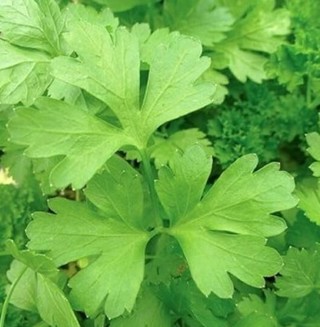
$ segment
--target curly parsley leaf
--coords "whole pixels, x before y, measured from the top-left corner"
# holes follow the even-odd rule
[[[170,219],[173,223],[168,232],[179,241],[189,265],[192,277],[201,291],[207,296],[211,291],[223,298],[231,297],[233,292],[233,285],[228,273],[230,273],[249,285],[256,287],[263,287],[264,283],[263,276],[271,276],[278,272],[283,264],[281,258],[275,250],[265,246],[265,237],[280,234],[286,227],[284,221],[278,217],[272,216],[271,213],[293,207],[298,202],[291,194],[294,188],[293,178],[285,172],[279,172],[279,164],[273,163],[253,173],[258,162],[255,155],[248,155],[239,159],[226,170],[210,190],[203,197],[197,204],[191,196],[192,201],[190,202],[190,192],[181,193],[179,202],[190,203],[187,211],[173,211],[166,199],[166,190],[157,189],[162,204],[167,212],[174,216]],[[183,159],[178,161],[182,168],[190,173],[189,163],[196,162],[199,156],[199,151],[196,147],[185,153]],[[208,165],[199,165],[197,182],[195,186],[197,197],[208,169]],[[171,178],[170,183],[180,191],[180,179],[189,175],[179,173],[179,177]],[[171,168],[173,177],[176,172]],[[166,183],[166,177],[161,183]]]
[[[27,234],[31,240],[29,244],[30,249],[47,251],[53,259],[57,266],[86,257],[93,257],[93,262],[74,276],[70,281],[71,291],[70,295],[72,303],[76,308],[84,310],[89,316],[94,316],[103,308],[109,318],[114,318],[122,314],[126,310],[130,312],[133,307],[143,278],[144,268],[144,251],[149,238],[148,233],[131,226],[129,222],[125,222],[109,218],[108,213],[98,213],[84,204],[62,199],[54,199],[49,202],[49,206],[55,214],[39,213],[34,214],[34,219],[27,229]]]
[[[307,250],[303,249],[300,251],[295,248],[290,248],[287,254],[284,258],[284,267],[280,272],[281,276],[277,278],[275,286],[278,288],[277,295],[285,297],[296,298],[303,297],[309,294],[314,290],[319,292],[320,288],[320,274],[319,270],[320,258],[319,246],[318,245],[313,249]]]
[[[319,103],[319,74],[320,62],[319,58],[320,26],[318,16],[320,8],[320,3],[316,1],[293,0],[285,2],[285,6],[290,12],[292,36],[287,44],[283,44],[276,53],[272,55],[271,60],[266,67],[272,77],[278,77],[279,84],[285,84],[289,91],[298,91],[298,87],[308,81],[308,107],[315,108]],[[304,28],[307,24],[308,29]]]

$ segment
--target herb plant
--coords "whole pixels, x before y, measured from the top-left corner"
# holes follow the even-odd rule
[[[303,43],[313,37],[312,32],[304,38],[297,15],[300,0],[276,4],[271,0],[231,1],[129,0],[60,1],[50,0],[1,0],[0,7],[0,125],[1,164],[14,179],[16,185],[0,185],[1,270],[0,287],[1,309],[0,326],[114,327],[229,326],[318,326],[320,321],[319,268],[319,186],[320,136],[317,132],[318,81],[315,42]],[[290,52],[302,57],[300,65],[285,65],[282,58]],[[319,26],[312,16],[311,0],[305,6],[303,20],[312,21],[315,32]],[[299,160],[290,151],[293,146],[302,154]],[[310,170],[306,167],[314,159]],[[262,158],[260,165],[256,153]]]

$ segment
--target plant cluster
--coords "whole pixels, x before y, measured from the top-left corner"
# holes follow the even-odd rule
[[[82,0],[1,0],[0,5],[0,129],[1,165],[16,182],[12,185],[0,185],[0,327],[107,327],[252,327],[299,327],[320,325],[320,185],[320,135],[318,131],[318,115],[320,82],[319,49],[320,24],[317,15],[320,10],[320,3],[312,0],[275,1],[271,0]]]

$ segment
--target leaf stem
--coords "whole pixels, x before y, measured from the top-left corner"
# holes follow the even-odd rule
[[[155,214],[155,218],[157,225],[157,226],[162,227],[162,220],[160,216],[159,204],[156,192],[154,185],[154,178],[151,165],[150,163],[150,159],[145,149],[141,150],[140,151],[140,152],[142,160],[145,177],[147,180],[150,196],[153,208],[154,208]]]
[[[75,193],[75,201],[80,202],[81,200],[81,196],[80,192],[82,192],[80,190],[76,190]]]
[[[311,85],[311,79],[309,75],[308,75],[307,79],[306,92],[306,99],[307,109],[312,109],[312,102]]]
[[[6,317],[9,304],[9,302],[14,291],[14,290],[22,277],[28,268],[28,266],[26,266],[21,272],[20,274],[12,284],[11,286],[4,302],[3,305],[1,312],[0,327],[4,327]]]

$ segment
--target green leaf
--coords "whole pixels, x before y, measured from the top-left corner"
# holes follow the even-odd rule
[[[200,57],[202,51],[200,43],[188,37],[176,35],[172,38],[166,46],[160,44],[155,53],[150,64],[150,68],[148,82],[146,92],[141,110],[144,122],[148,127],[150,134],[161,125],[169,121],[185,115],[198,109],[212,102],[212,96],[214,92],[214,88],[212,84],[208,83],[195,83],[204,71],[210,67],[210,60],[206,57]]]
[[[307,142],[309,146],[308,151],[312,157],[317,161],[312,164],[311,164],[310,168],[313,172],[313,176],[320,177],[320,134],[316,133],[317,132],[313,132],[306,135]]]
[[[50,200],[49,207],[57,214],[38,213],[34,214],[34,221],[27,227],[27,233],[30,239],[29,247],[34,250],[49,251],[57,266],[86,257],[93,257],[94,261],[74,276],[70,282],[71,291],[70,295],[72,303],[77,309],[84,310],[87,315],[94,316],[103,308],[109,318],[114,318],[122,314],[126,310],[130,312],[133,307],[143,278],[144,266],[144,251],[149,238],[147,233],[132,226],[128,223],[120,222],[109,217],[105,214],[99,214],[84,204],[62,199]]]
[[[128,327],[126,326],[135,327],[147,326],[158,327],[172,327],[172,316],[169,310],[163,302],[158,299],[149,289],[145,287],[139,296],[136,304],[131,314],[120,317],[111,321],[111,327]]]
[[[159,289],[155,288],[157,296],[165,303],[165,305],[173,311],[177,317],[181,318],[186,322],[188,326],[200,326],[209,327],[213,326],[220,327],[224,327],[228,326],[226,317],[234,310],[234,306],[232,300],[221,299],[212,294],[208,297],[205,297],[199,290],[193,282],[189,280],[189,277],[185,278],[174,279],[169,285],[159,285]]]
[[[177,32],[170,33],[170,31],[168,28],[164,28],[156,29],[151,35],[150,26],[147,24],[136,24],[131,28],[131,33],[135,35],[138,38],[140,47],[140,58],[143,63],[150,65],[153,59],[156,54],[157,48],[162,44],[169,44],[173,38],[180,34]]]
[[[265,247],[265,236],[272,236],[281,233],[286,227],[283,220],[269,214],[292,207],[298,202],[291,194],[294,188],[293,178],[285,172],[279,172],[279,165],[274,163],[268,165],[254,173],[254,169],[257,165],[257,158],[253,155],[248,155],[239,159],[225,171],[214,185],[195,206],[192,210],[182,216],[175,217],[176,224],[170,228],[170,234],[178,240],[181,246],[189,265],[192,277],[201,291],[207,296],[211,291],[223,298],[231,297],[233,292],[233,285],[228,272],[244,282],[255,287],[264,287],[264,281],[263,276],[271,276],[278,272],[282,265],[282,260],[278,253],[273,249]],[[190,161],[194,160],[199,155],[191,150],[188,155]]]
[[[106,8],[98,12],[93,7],[87,6],[77,3],[69,3],[67,11],[68,19],[72,19],[85,20],[91,23],[100,25],[106,27],[112,31],[115,31],[119,24],[119,19],[115,17],[110,9]]]
[[[19,261],[30,268],[32,270],[37,273],[46,275],[50,276],[58,273],[58,269],[55,266],[51,259],[41,254],[35,254],[27,250],[19,251],[15,243],[11,240],[7,240],[6,245],[7,249],[12,256]]]
[[[120,222],[141,228],[146,223],[142,221],[143,213],[143,196],[142,181],[141,177],[136,170],[131,167],[124,159],[114,156],[106,163],[106,170],[94,176],[88,184],[85,190],[85,195],[95,206],[103,211],[109,217],[119,220]]]
[[[206,137],[206,134],[195,128],[178,131],[174,133],[167,138],[154,137],[155,145],[150,147],[150,156],[155,159],[155,165],[158,169],[162,166],[167,164],[173,157],[177,151],[185,151],[189,147],[193,145],[198,144],[203,148],[208,156],[213,154],[214,152],[210,142]]]
[[[309,294],[315,289],[318,293],[320,289],[320,274],[319,269],[320,261],[319,244],[312,250],[307,250],[303,249],[300,251],[295,248],[290,248],[287,254],[284,258],[284,268],[280,271],[281,275],[276,281],[276,286],[278,289],[277,294],[284,297],[297,298],[305,296]]]
[[[307,326],[310,327],[318,327],[320,322],[320,295],[315,292],[313,292],[307,296],[300,298],[291,298],[287,299],[283,306],[278,306],[277,315],[279,318],[279,320],[283,326],[294,325],[301,327]],[[283,304],[283,298],[282,301]]]
[[[18,308],[29,311],[33,312],[37,312],[36,293],[36,275],[38,275],[31,270],[33,269],[27,269],[23,274],[24,269],[25,271],[26,266],[22,263],[16,260],[14,260],[11,264],[10,270],[8,270],[7,275],[8,280],[12,283],[23,273],[22,277],[16,287],[11,297],[10,302],[12,304]]]
[[[29,157],[36,158],[51,157],[61,155],[66,155],[53,169],[50,176],[51,183],[58,188],[66,186],[72,182],[73,188],[81,188],[106,161],[123,145],[129,142],[122,129],[117,128],[85,112],[78,108],[59,101],[47,98],[39,98],[35,104],[38,109],[30,108],[23,108],[17,111],[17,115],[9,122],[9,129],[11,136],[11,140],[16,143],[29,146],[25,152]]]
[[[210,46],[226,38],[225,32],[231,30],[233,24],[235,20],[227,8],[217,5],[216,1],[212,0],[199,1],[189,0],[169,0],[164,3],[165,16],[168,23],[172,30],[179,30],[181,33],[194,36],[200,39],[205,46]]]
[[[146,264],[146,276],[145,280],[149,283],[155,285],[163,284],[166,285],[170,284],[173,278],[179,278],[186,271],[188,267],[180,247],[176,239],[166,234],[161,234],[161,235],[152,239],[151,244],[156,244],[156,253]]]
[[[264,292],[265,300],[255,294],[251,294],[247,297],[237,304],[237,308],[243,317],[235,325],[235,327],[253,327],[257,326],[266,327],[278,327],[279,323],[276,315],[277,311],[276,309],[277,299],[273,293],[267,291]]]
[[[60,288],[50,279],[41,274],[34,271],[30,268],[25,270],[26,266],[22,263],[14,260],[8,273],[8,279],[13,283],[22,274],[23,274],[12,294],[11,303],[18,307],[29,311],[38,312],[41,318],[50,326],[63,327],[67,326],[74,327],[80,327],[78,322],[67,299]]]
[[[0,102],[6,104],[15,104],[21,101],[22,102],[27,105],[32,104],[38,96],[42,95],[52,79],[49,75],[49,57],[45,54],[39,52],[22,49],[0,40]]]
[[[228,66],[237,79],[243,83],[247,82],[247,77],[257,83],[261,83],[264,78],[265,80],[267,76],[263,67],[267,61],[266,57],[263,56],[250,51],[244,51],[236,46],[232,44],[225,44],[219,47],[219,51],[224,53],[228,60]],[[213,62],[216,58],[215,54],[212,57]]]
[[[37,275],[37,307],[41,318],[51,326],[64,327],[67,325],[69,327],[81,327],[77,320],[67,299],[58,286],[49,279],[40,274],[41,275]]]
[[[283,43],[283,36],[289,34],[289,24],[290,26],[289,12],[283,8],[279,9],[274,9],[276,3],[272,0],[263,0],[258,2],[241,1],[236,4],[224,1],[225,5],[232,12],[235,7],[239,5],[235,12],[237,20],[230,32],[227,32],[227,37],[221,42],[214,47],[213,62],[216,56],[218,60],[227,63],[222,66],[228,66],[232,72],[241,82],[245,82],[249,78],[256,82],[260,82],[267,77],[263,66],[267,60],[263,53],[267,54],[275,52],[278,46]]]
[[[129,144],[139,149],[145,148],[152,133],[161,125],[168,121],[179,117],[210,103],[213,88],[211,84],[196,82],[200,75],[209,65],[209,58],[199,58],[201,54],[201,45],[193,39],[175,33],[169,43],[158,45],[157,58],[153,58],[150,64],[149,80],[141,109],[139,107],[139,74],[140,64],[138,39],[123,28],[117,29],[113,38],[103,26],[75,20],[69,20],[70,32],[66,33],[66,39],[73,50],[77,52],[80,58],[60,57],[53,61],[53,75],[60,81],[85,90],[109,106],[118,119],[113,118],[114,125],[108,124],[73,106],[49,99],[38,99],[35,105],[39,110],[27,108],[18,111],[17,116],[12,119],[9,125],[12,142],[27,146],[26,155],[32,158],[44,158],[56,156],[65,156],[52,171],[50,177],[52,184],[57,188],[72,184],[74,188],[81,188],[92,176],[120,147]],[[61,97],[61,84],[54,93]],[[76,91],[66,87],[65,98],[68,93]],[[74,95],[68,94],[69,98],[74,99]],[[119,128],[119,122],[123,128]]]
[[[247,284],[259,288],[264,287],[265,283],[263,276],[272,276],[280,270],[282,265],[282,260],[275,250],[265,246],[266,242],[262,237],[248,235],[231,235],[226,232],[222,232],[202,230],[194,231],[195,226],[187,226],[183,231],[181,227],[172,231],[172,235],[177,238],[182,248],[188,262],[192,276],[200,290],[207,296],[212,292],[223,298],[230,298],[233,293],[233,285],[228,272]]]
[[[285,236],[287,244],[299,248],[313,248],[314,244],[320,242],[320,226],[312,222],[304,215],[302,211],[298,211],[298,213],[294,222],[291,226],[289,226]]]
[[[30,48],[43,51],[53,55],[61,54],[61,46],[60,41],[61,34],[64,28],[64,22],[61,16],[59,8],[57,4],[54,0],[14,0],[14,4],[12,0],[2,0],[0,6],[0,22],[1,38],[19,47]]]
[[[150,64],[150,68],[147,86],[141,108],[139,104],[139,71],[140,67],[139,48],[139,41],[134,32],[130,33],[124,28],[118,28],[113,39],[103,27],[79,21],[70,25],[70,32],[66,34],[66,39],[71,48],[78,53],[79,58],[60,57],[53,60],[53,75],[57,78],[87,91],[107,104],[116,115],[124,128],[128,130],[138,148],[144,148],[151,134],[162,124],[196,110],[210,103],[214,88],[212,84],[196,82],[202,73],[208,68],[210,63],[208,58],[201,57],[201,44],[194,39],[174,33],[165,43],[160,43],[154,51]]]
[[[188,212],[194,208],[201,198],[208,178],[211,171],[212,162],[211,158],[208,157],[200,146],[195,146],[186,150],[182,156],[177,151],[171,161],[170,167],[164,167],[159,170],[159,180],[157,181],[155,186],[160,200],[173,225],[175,223],[177,218],[185,216]]]
[[[116,31],[114,43],[110,35],[104,27],[96,25],[83,21],[73,21],[70,25],[70,32],[66,33],[66,39],[70,47],[80,55],[78,59],[66,57],[59,57],[53,60],[52,70],[54,76],[59,79],[70,84],[84,89],[107,104],[115,112],[124,128],[131,124],[128,122],[132,119],[138,120],[133,115],[137,114],[137,110],[139,105],[139,52],[137,40],[123,28],[120,28]]]
[[[114,0],[92,0],[97,3],[108,7],[111,8],[112,11],[116,12],[120,12],[128,10],[140,5],[146,5],[146,4],[154,2],[154,0],[120,0],[122,1]]]
[[[50,325],[61,327],[69,326],[72,327],[79,327],[79,324],[68,301],[61,290],[50,278],[56,278],[58,275],[58,270],[51,259],[41,254],[35,254],[27,250],[19,251],[13,241],[8,241],[7,246],[8,250],[16,259],[12,264],[11,268],[8,273],[9,279],[13,284],[18,280],[10,300],[15,305],[26,310],[38,312],[42,319]]]
[[[304,211],[306,216],[312,221],[320,225],[320,186],[317,178],[310,178],[304,180],[298,184],[295,193],[300,200],[298,206]]]

